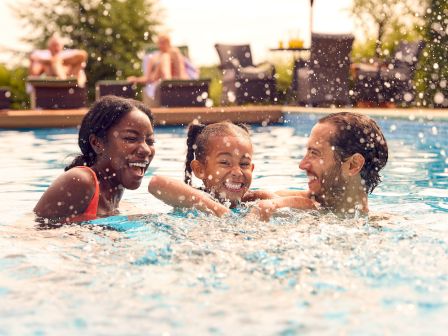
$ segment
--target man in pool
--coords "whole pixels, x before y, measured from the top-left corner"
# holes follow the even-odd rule
[[[357,212],[368,214],[368,194],[372,192],[381,180],[379,173],[386,164],[388,157],[388,149],[386,140],[381,130],[374,120],[364,115],[347,112],[341,112],[328,115],[320,119],[313,128],[308,140],[306,153],[298,167],[306,172],[308,179],[308,191],[286,190],[276,192],[282,197],[274,199],[260,201],[257,205],[260,211],[260,217],[266,221],[276,209],[286,207],[308,209],[316,208],[329,210],[338,215],[345,215]]]

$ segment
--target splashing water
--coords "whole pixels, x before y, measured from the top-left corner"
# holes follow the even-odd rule
[[[250,209],[241,209],[220,220],[194,211],[175,211],[151,197],[146,191],[148,176],[138,191],[125,193],[126,200],[138,206],[120,215],[77,225],[54,228],[38,227],[27,214],[48,185],[61,172],[66,155],[76,152],[76,130],[2,131],[1,152],[8,156],[0,170],[0,183],[2,196],[0,230],[0,334],[169,334],[272,334],[276,335],[313,334],[443,334],[447,328],[448,296],[447,169],[446,156],[448,124],[440,121],[379,120],[390,146],[390,160],[384,172],[383,182],[370,198],[371,218],[339,219],[332,215],[284,209],[268,223],[256,221],[245,213]],[[253,128],[255,170],[253,187],[271,189],[306,188],[307,178],[298,168],[298,162],[303,155],[308,133],[318,116],[289,116],[283,125]],[[185,130],[178,128],[156,128],[158,149],[149,174],[163,174],[182,179]],[[127,213],[141,213],[128,219]]]

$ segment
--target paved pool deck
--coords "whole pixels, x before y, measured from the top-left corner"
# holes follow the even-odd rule
[[[443,120],[448,120],[448,109],[398,108],[318,108],[295,106],[285,106],[273,105],[267,106],[249,105],[247,106],[217,107],[161,108],[152,108],[156,125],[186,125],[195,119],[204,123],[209,123],[226,120],[251,124],[266,124],[280,122],[285,115],[299,113],[311,113],[326,114],[344,111],[356,112],[374,117],[404,118],[412,120],[430,120],[434,119]],[[87,113],[87,108],[71,110],[0,110],[0,128],[7,129],[38,128],[62,128],[79,126],[83,117]]]

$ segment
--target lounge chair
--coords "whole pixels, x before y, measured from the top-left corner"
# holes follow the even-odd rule
[[[274,101],[276,94],[276,89],[275,70],[274,66],[268,63],[264,63],[257,65],[253,64],[251,51],[249,45],[232,45],[216,44],[215,47],[218,53],[221,62],[220,67],[223,77],[221,103],[226,104],[232,103],[239,104],[249,103],[270,102]]]
[[[135,85],[127,81],[113,80],[100,80],[95,83],[95,99],[97,100],[102,97],[108,95],[113,95],[122,97],[127,98],[131,98],[136,99],[136,94]]]
[[[321,34],[313,33],[311,45],[310,60],[308,61],[297,60],[295,67],[297,74],[297,100],[299,104],[312,106],[331,105],[336,105],[343,106],[351,104],[349,93],[349,83],[350,55],[354,38],[352,34]]]
[[[79,78],[70,77],[63,79],[45,75],[33,76],[28,76],[26,84],[26,92],[31,96],[31,108],[36,109],[74,109],[87,106],[87,89],[85,81],[85,75],[84,68],[80,70]],[[51,56],[50,50],[45,49],[33,50],[31,55],[35,55],[42,59],[50,60]],[[75,49],[65,49],[61,51],[61,59],[72,57],[79,50]],[[82,85],[78,84],[80,79],[82,79]]]
[[[9,109],[11,104],[11,92],[9,88],[7,87],[0,87],[0,110],[3,109]]]
[[[87,106],[87,87],[79,87],[77,79],[73,78],[67,79],[60,79],[52,77],[27,77],[27,85],[30,85],[31,89],[31,109],[75,109],[85,107]]]
[[[371,64],[355,64],[353,67],[353,73],[355,84],[355,98],[359,104],[387,104],[391,103],[395,104],[406,105],[412,102],[415,97],[415,86],[413,82],[413,77],[415,73],[418,62],[424,47],[424,41],[407,42],[403,41],[399,42],[389,62],[374,62]]]

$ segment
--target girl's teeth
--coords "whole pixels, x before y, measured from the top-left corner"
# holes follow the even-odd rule
[[[242,185],[241,183],[237,184],[226,182],[225,184],[226,188],[231,189],[239,189],[243,186]]]

